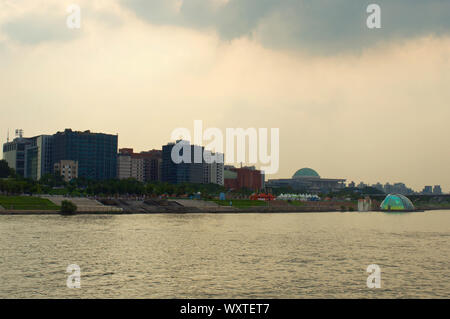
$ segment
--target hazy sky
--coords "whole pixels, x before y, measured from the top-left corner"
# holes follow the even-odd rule
[[[446,192],[450,191],[450,1],[394,0],[382,1],[322,0],[84,0],[0,0],[0,143],[6,140],[7,129],[23,128],[27,137],[70,128],[119,134],[119,147],[132,147],[139,151],[157,148],[169,141],[172,130],[178,127],[193,128],[193,120],[203,120],[205,127],[280,128],[280,171],[269,178],[289,177],[300,167],[312,167],[325,177],[368,182],[403,182],[419,191],[426,185],[441,184]],[[382,30],[369,30],[366,26],[366,6],[374,1],[382,7]],[[66,28],[67,5],[77,3],[82,9],[81,29]]]

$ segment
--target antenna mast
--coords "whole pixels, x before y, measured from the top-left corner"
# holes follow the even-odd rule
[[[21,138],[23,138],[23,129],[16,129],[15,132],[16,137]]]

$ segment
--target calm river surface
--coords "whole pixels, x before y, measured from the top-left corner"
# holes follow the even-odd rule
[[[125,215],[71,216],[0,216],[0,298],[254,298],[450,298],[450,211],[399,214],[377,213],[248,214]],[[81,289],[70,289],[66,287],[67,276],[66,269],[69,264],[78,264],[81,269]],[[366,267],[375,263],[381,267],[381,289],[368,289]]]

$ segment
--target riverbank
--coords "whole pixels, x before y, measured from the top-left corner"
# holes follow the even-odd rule
[[[122,215],[145,214],[221,214],[233,214],[256,213],[307,213],[330,212],[344,212],[346,211],[332,210],[324,208],[318,209],[309,209],[305,208],[301,209],[298,207],[287,207],[282,210],[276,207],[259,207],[237,208],[230,207],[208,208],[180,207],[181,208],[164,209],[149,211],[136,210],[136,211],[125,210],[119,211],[77,211],[74,215]],[[59,215],[60,211],[51,211],[47,210],[37,211],[38,210],[29,211],[13,210],[15,211],[1,210],[0,215]]]
[[[356,211],[348,211],[321,209],[306,209],[290,208],[281,210],[273,207],[267,207],[263,208],[259,207],[255,207],[242,209],[234,208],[230,208],[226,209],[183,209],[159,211],[150,212],[136,211],[131,212],[129,211],[78,211],[72,215],[138,215],[177,214],[265,214],[276,214],[280,213],[284,214],[291,213],[295,214],[302,213],[339,213],[358,212]],[[63,215],[58,211],[50,211],[46,210],[40,211],[32,210],[34,211],[24,211],[16,210],[14,211],[0,210],[0,216],[39,215]],[[404,212],[398,211],[386,212],[388,211],[375,210],[361,213],[383,212],[386,213],[405,213],[420,212],[444,210],[450,210],[443,208],[434,208],[429,210],[420,210]]]
[[[329,201],[307,202],[274,201],[266,202],[246,200],[233,200],[229,201],[180,199],[132,199],[110,198],[69,198],[61,196],[55,196],[41,195],[43,196],[3,197],[2,203],[14,203],[14,205],[0,207],[0,215],[60,215],[59,209],[63,200],[71,200],[77,207],[77,214],[90,215],[109,214],[107,215],[132,214],[215,214],[222,213],[233,214],[256,213],[307,213],[330,212],[350,212],[357,211],[357,203],[350,201]],[[431,206],[416,207],[417,211],[434,210],[446,210],[450,209],[449,205]],[[371,211],[378,211],[376,208]],[[374,207],[379,207],[375,203]]]

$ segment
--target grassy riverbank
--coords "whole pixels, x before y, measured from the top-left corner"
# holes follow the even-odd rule
[[[0,206],[7,210],[26,210],[47,211],[58,210],[61,208],[50,201],[50,200],[37,197],[27,196],[0,196]]]
[[[252,200],[240,199],[238,200],[213,200],[213,202],[214,202],[221,206],[230,206],[230,202],[232,203],[231,207],[239,208],[258,207],[263,207],[268,206],[268,203],[264,201],[258,201]]]

